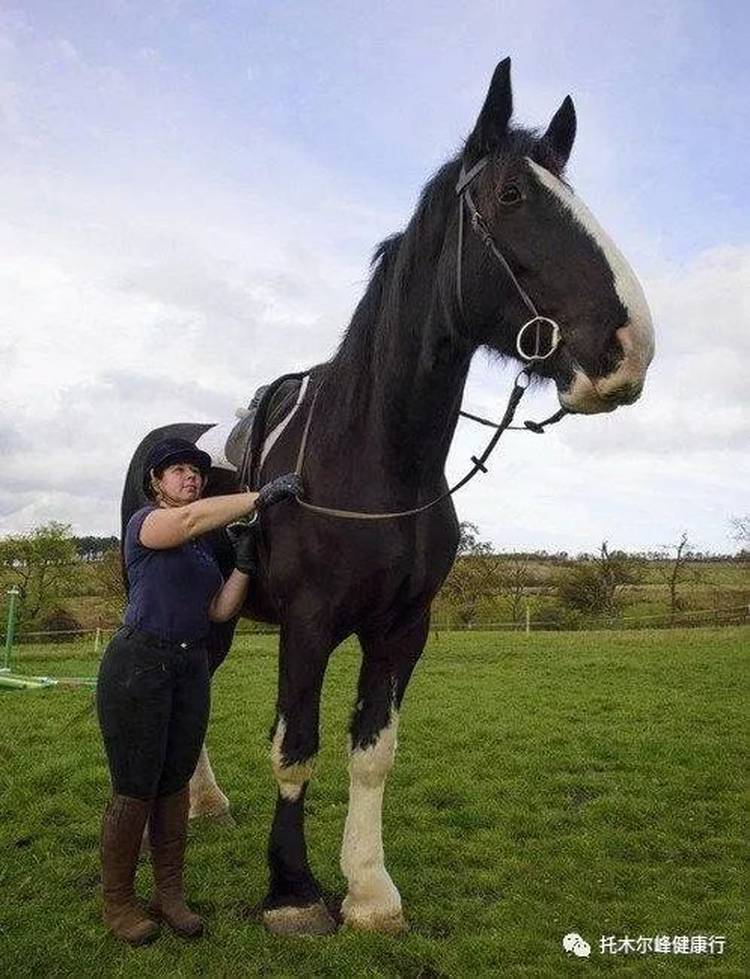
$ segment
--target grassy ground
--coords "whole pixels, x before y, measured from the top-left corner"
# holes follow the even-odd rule
[[[243,638],[217,676],[209,744],[220,782],[231,797],[237,824],[234,829],[205,825],[192,827],[188,879],[195,906],[209,919],[209,937],[191,944],[166,934],[146,950],[130,950],[106,935],[99,921],[98,822],[108,787],[94,716],[84,712],[91,695],[82,689],[0,693],[0,976],[183,976],[554,977],[580,974],[638,976],[747,976],[741,925],[743,706],[743,656],[750,629],[584,634],[448,634],[432,639],[409,690],[402,717],[397,764],[386,791],[385,834],[388,867],[400,888],[412,931],[398,938],[342,932],[333,938],[284,940],[267,935],[256,918],[265,883],[264,852],[274,795],[265,742],[276,682],[274,637]],[[332,660],[326,683],[322,725],[323,747],[309,795],[308,839],[312,863],[327,893],[343,895],[338,853],[347,803],[344,736],[358,659],[353,646],[345,643]],[[726,935],[724,955],[602,955],[599,936]],[[86,674],[96,667],[69,649],[62,659],[20,658],[17,665],[29,673]],[[567,959],[560,940],[570,930],[581,933],[593,946],[590,959]],[[148,867],[138,871],[141,891],[148,887]]]

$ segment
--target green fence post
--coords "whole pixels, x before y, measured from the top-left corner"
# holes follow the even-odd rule
[[[9,672],[11,668],[11,660],[16,621],[16,601],[21,592],[16,587],[12,587],[7,593],[9,600],[5,643],[3,672]]]

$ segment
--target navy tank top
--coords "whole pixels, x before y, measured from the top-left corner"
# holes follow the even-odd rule
[[[153,549],[142,544],[139,538],[142,525],[147,515],[155,509],[155,505],[148,505],[134,513],[127,524],[124,543],[124,560],[130,585],[129,599],[124,618],[125,624],[167,640],[177,642],[191,642],[208,636],[210,623],[208,612],[212,600],[223,584],[223,579],[218,565],[212,553],[200,539],[191,540],[179,546],[166,549]]]

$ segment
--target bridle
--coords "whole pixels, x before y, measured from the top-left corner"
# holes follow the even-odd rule
[[[467,171],[463,163],[456,187],[459,208],[457,257],[456,262],[456,292],[459,314],[466,321],[462,290],[462,264],[465,208],[469,210],[472,228],[493,256],[498,261],[515,288],[518,295],[532,317],[521,325],[516,338],[516,350],[520,358],[530,363],[547,360],[564,344],[566,348],[566,353],[575,371],[586,377],[596,391],[596,384],[583,367],[554,319],[540,314],[532,300],[524,289],[496,243],[473,199],[470,188],[472,183],[490,162],[490,155],[485,155]],[[534,431],[560,420],[569,410],[563,409],[535,427],[526,422],[526,426]],[[534,329],[533,349],[527,349],[524,342],[526,331]],[[548,348],[542,352],[542,334],[545,330],[549,335]],[[459,412],[466,417],[477,418],[464,412]]]
[[[465,209],[469,211],[471,218],[471,227],[504,270],[531,316],[520,328],[516,338],[516,349],[521,359],[531,362],[546,360],[556,351],[561,341],[561,332],[558,323],[549,317],[540,315],[534,303],[519,282],[514,272],[498,247],[481,214],[475,205],[471,192],[471,185],[490,162],[490,155],[485,155],[467,171],[463,164],[456,187],[458,199],[458,233],[456,267],[456,294],[459,312],[462,319],[466,320],[462,287],[462,265]],[[534,345],[531,351],[524,348],[523,338],[527,331],[534,328]],[[541,353],[542,333],[545,329],[550,333],[548,349]]]
[[[462,165],[456,189],[459,210],[456,270],[456,296],[460,315],[465,322],[462,283],[462,259],[464,239],[464,215],[467,208],[471,217],[471,227],[505,271],[531,316],[520,328],[516,337],[516,350],[519,356],[529,364],[548,359],[558,348],[562,340],[560,328],[556,321],[539,313],[535,305],[520,283],[493,238],[474,202],[470,188],[472,183],[488,164],[491,158],[487,154],[468,170]],[[568,412],[564,407],[541,423],[526,421],[523,426],[512,426],[515,410],[530,382],[530,372],[525,366],[517,375],[504,415],[499,424],[460,410],[460,415],[496,429],[480,458],[472,456],[473,467],[459,482],[424,505],[403,511],[373,513],[324,507],[307,502],[298,495],[295,500],[306,510],[339,518],[378,520],[414,515],[425,511],[451,495],[471,480],[477,472],[488,472],[485,463],[504,431],[514,428],[543,434],[545,426],[558,422]],[[301,477],[309,432],[317,398],[324,382],[323,378],[316,388],[307,418],[300,445],[295,472]],[[524,339],[533,329],[533,347],[526,350]],[[547,350],[541,347],[544,332],[549,334]]]

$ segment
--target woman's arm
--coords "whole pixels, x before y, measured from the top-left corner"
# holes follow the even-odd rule
[[[140,541],[144,546],[154,549],[165,549],[178,546],[209,531],[226,525],[253,512],[259,493],[247,492],[204,498],[183,506],[167,508],[158,508],[149,513],[143,522],[140,533]]]
[[[223,622],[235,617],[242,609],[247,592],[249,576],[243,572],[235,569],[214,598],[209,609],[209,617],[212,621]]]

